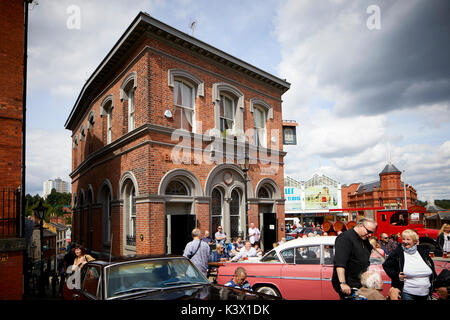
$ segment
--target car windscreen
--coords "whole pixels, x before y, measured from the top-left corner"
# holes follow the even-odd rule
[[[177,259],[160,259],[136,261],[132,261],[110,266],[105,270],[106,278],[106,284],[107,298],[113,298],[121,295],[151,290],[170,288],[195,284],[207,284],[209,283],[205,276],[187,259],[175,258]]]
[[[273,263],[280,262],[280,261],[277,255],[275,250],[272,250],[266,254],[260,261],[263,262],[269,262]]]

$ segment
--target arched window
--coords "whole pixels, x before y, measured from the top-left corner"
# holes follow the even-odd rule
[[[258,198],[263,198],[268,199],[272,198],[270,191],[265,187],[261,187],[258,192]]]
[[[136,202],[135,189],[131,182],[131,185],[127,194],[126,200],[127,202],[126,206],[127,212],[128,222],[127,245],[136,245]]]
[[[255,144],[258,146],[267,147],[267,131],[266,127],[267,115],[267,111],[263,108],[259,106],[256,106],[253,113],[254,117],[255,140]]]
[[[186,130],[190,132],[195,132],[194,128],[195,124],[195,90],[193,86],[186,82],[182,80],[174,80],[174,95],[175,115],[174,113],[175,128],[182,129]]]
[[[88,117],[88,121],[87,128],[89,130],[93,128],[95,121],[95,115],[93,110],[92,110],[89,115]]]
[[[129,132],[135,129],[135,93],[134,95],[135,89],[132,82],[130,81],[126,87],[125,86],[124,90],[126,94],[128,107],[128,132]]]
[[[189,194],[188,189],[184,184],[180,182],[175,180],[176,181],[171,181],[167,186],[165,193],[167,195],[177,195],[188,196]]]
[[[111,214],[112,210],[111,206],[112,196],[109,187],[105,184],[101,190],[102,215],[102,239],[103,247],[106,248],[110,246],[111,238]]]
[[[240,235],[240,210],[241,198],[239,192],[235,189],[234,189],[231,194],[230,209],[230,235],[232,238]]]
[[[273,119],[273,107],[262,99],[258,98],[251,98],[250,101],[250,112],[253,113],[254,124],[255,134],[255,144],[263,147],[267,147],[267,119]]]
[[[106,116],[106,143],[108,144],[112,142],[112,111],[114,107],[113,95],[108,95],[103,101],[101,105],[100,111],[100,115],[101,117]]]
[[[86,136],[86,132],[84,124],[81,128],[80,133],[80,141],[81,141],[85,140]]]
[[[112,141],[112,109],[110,106],[105,110],[106,112],[106,122],[107,140],[107,144],[111,143]]]
[[[214,83],[212,89],[212,99],[214,106],[215,122],[215,126],[214,130],[223,137],[231,136],[243,136],[245,128],[244,127],[244,95],[238,88],[226,83]]]
[[[137,86],[137,72],[131,72],[123,81],[120,88],[120,100],[122,101],[125,99],[127,102],[128,108],[128,132],[129,132],[135,129],[135,90]]]
[[[220,94],[220,131],[224,137],[225,136],[231,133],[235,127],[236,105],[236,100],[230,96],[225,94]]]
[[[211,234],[214,234],[217,230],[218,225],[223,225],[223,218],[222,214],[223,202],[223,195],[221,191],[217,188],[213,189],[213,190],[211,194]]]

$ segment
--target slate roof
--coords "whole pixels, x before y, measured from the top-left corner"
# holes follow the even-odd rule
[[[431,216],[425,218],[431,220],[436,220],[438,215],[441,220],[450,220],[450,212],[446,211],[448,212],[443,212],[437,213]]]
[[[388,163],[384,168],[382,172],[379,174],[392,173],[401,173],[401,171],[392,164],[390,163]]]
[[[364,192],[363,189],[365,188],[367,193],[373,191],[374,187],[379,188],[380,186],[380,181],[372,181],[374,182],[364,183],[360,184],[357,190],[358,194],[362,194]]]
[[[426,205],[425,207],[428,213],[429,212],[435,212],[447,210],[445,209],[440,207],[435,204],[434,201],[433,202]]]

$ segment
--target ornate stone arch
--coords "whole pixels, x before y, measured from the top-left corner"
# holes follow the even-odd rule
[[[108,94],[102,101],[100,107],[100,111],[99,113],[102,118],[106,113],[106,107],[108,107],[110,102],[110,108],[113,109],[114,107],[114,95],[112,94]]]
[[[224,82],[214,83],[212,89],[212,101],[214,105],[214,112],[215,130],[218,132],[220,129],[220,97],[221,93],[225,93],[230,95],[236,98],[237,100],[235,116],[235,135],[243,135],[244,131],[244,95],[239,89],[232,85]]]
[[[182,78],[186,80],[196,86],[196,95],[199,96],[203,97],[204,95],[204,81],[203,81],[199,78],[193,74],[189,72],[182,69],[169,69],[168,72],[168,85],[173,88],[174,86],[174,79],[177,78]]]
[[[90,199],[89,198],[89,196],[90,194],[92,198],[91,201],[92,201],[91,204],[95,203],[95,194],[93,188],[91,184],[88,184],[87,192],[87,196],[86,200]]]
[[[81,207],[85,205],[86,201],[85,193],[83,188],[80,188],[79,193],[80,194],[78,203],[78,207]]]
[[[95,123],[95,114],[94,110],[91,110],[88,116],[87,121],[87,130],[88,130],[92,129]]]
[[[228,171],[232,173],[234,178],[238,176],[239,180],[233,179],[233,187],[238,186],[244,190],[244,175],[241,169],[235,164],[228,164],[226,163],[218,165],[211,170],[208,175],[206,181],[204,191],[205,196],[211,196],[212,189],[218,185],[222,185],[222,187],[226,190],[231,188],[223,182],[223,174]],[[253,197],[254,193],[252,181],[248,178],[248,196],[249,198]],[[228,191],[227,194],[228,197]]]
[[[278,185],[273,179],[269,178],[262,178],[258,183],[255,190],[255,196],[257,197],[259,193],[259,191],[261,187],[265,187],[270,191],[272,195],[271,199],[275,200],[276,199],[281,199],[281,193],[280,189]]]
[[[264,100],[259,98],[254,98],[250,99],[250,112],[254,113],[254,109],[255,105],[259,105],[260,106],[266,110],[268,119],[273,119],[273,107]]]
[[[164,195],[167,187],[169,183],[175,179],[179,180],[189,187],[190,191],[190,196],[202,196],[203,194],[201,184],[198,178],[191,172],[185,169],[173,169],[165,174],[162,178],[159,185],[158,190],[158,195]]]
[[[99,203],[102,199],[103,201],[102,196],[102,189],[105,187],[107,187],[109,190],[111,197],[111,201],[114,200],[114,196],[113,187],[109,179],[107,178],[105,178],[100,185],[97,192],[98,192],[97,201],[99,201]]]
[[[129,74],[125,78],[122,82],[121,86],[120,87],[120,97],[119,97],[121,101],[127,96],[125,88],[131,83],[132,87],[135,89],[137,86],[137,73],[134,71]]]
[[[129,179],[131,180],[134,186],[136,196],[139,196],[139,185],[137,180],[135,176],[132,171],[125,171],[122,175],[119,181],[118,190],[118,199],[123,199],[123,194],[124,190],[123,189],[125,182]]]

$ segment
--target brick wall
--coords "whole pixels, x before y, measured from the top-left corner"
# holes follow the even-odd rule
[[[21,185],[22,115],[23,72],[24,26],[24,5],[23,0],[16,0],[12,1],[0,1],[0,123],[0,189],[9,187],[15,189]],[[0,239],[0,300],[8,299],[17,300],[22,298],[23,290],[23,263],[22,250],[17,248],[22,239]],[[7,249],[11,246],[18,249]],[[20,245],[23,247],[24,242]]]
[[[1,139],[0,148],[0,187],[10,187],[17,188],[21,183],[21,154],[22,136],[21,132],[22,120],[23,64],[24,32],[23,20],[24,14],[24,8],[23,1],[14,0],[16,1],[1,1],[0,6],[0,64],[2,67],[0,69],[0,135]]]
[[[23,267],[23,261],[22,252],[0,252],[0,300],[21,300],[23,291],[23,277],[22,273]]]

